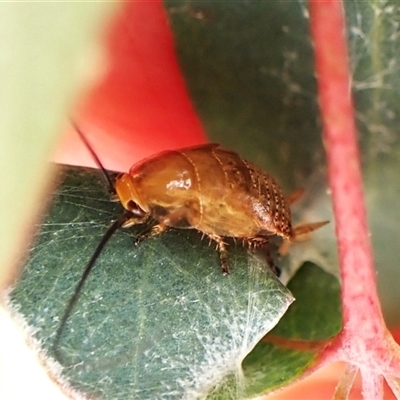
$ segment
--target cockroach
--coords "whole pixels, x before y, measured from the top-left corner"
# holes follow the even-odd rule
[[[68,305],[57,332],[54,344],[54,351],[60,361],[58,345],[67,321],[89,274],[104,246],[118,228],[147,223],[151,220],[156,222],[136,238],[136,245],[147,239],[161,234],[170,228],[196,229],[217,244],[223,274],[229,274],[228,254],[224,238],[240,239],[243,243],[255,248],[261,248],[265,251],[269,265],[275,272],[279,271],[275,266],[269,253],[269,240],[271,236],[278,236],[289,242],[295,241],[299,236],[313,231],[327,223],[327,221],[308,224],[292,227],[292,219],[289,205],[298,195],[285,198],[280,187],[273,178],[259,167],[241,157],[235,152],[225,149],[214,143],[199,145],[176,150],[165,151],[149,157],[133,165],[128,173],[118,174],[114,185],[102,164],[79,128],[74,127],[103,173],[110,191],[126,210],[124,215],[115,221],[108,229],[92,256]]]

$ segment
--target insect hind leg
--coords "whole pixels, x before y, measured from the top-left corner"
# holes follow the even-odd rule
[[[269,239],[266,237],[255,237],[253,238],[245,239],[245,243],[247,243],[250,248],[259,249],[260,249],[262,254],[265,258],[269,267],[276,276],[279,277],[281,273],[281,271],[276,265],[273,259],[271,252],[271,248]]]

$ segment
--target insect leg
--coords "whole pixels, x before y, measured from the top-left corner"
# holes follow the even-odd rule
[[[169,227],[178,226],[180,221],[185,218],[186,210],[184,209],[179,209],[172,212],[164,217],[158,218],[158,224],[154,225],[143,232],[134,240],[135,244],[138,245],[148,238],[159,235],[167,230]]]
[[[134,216],[129,219],[123,224],[122,228],[128,228],[137,225],[146,223],[149,219],[150,218],[149,215],[143,215],[145,216],[141,217]]]
[[[168,229],[168,226],[164,225],[160,223],[160,224],[155,225],[147,229],[140,234],[138,236],[134,241],[135,244],[138,245],[147,239],[151,237],[159,235],[164,232]]]
[[[279,247],[278,252],[280,256],[284,256],[288,254],[289,251],[292,244],[290,240],[286,240],[286,238]]]
[[[211,240],[215,241],[217,245],[217,249],[219,253],[221,263],[222,271],[224,275],[229,275],[228,252],[227,254],[226,245],[227,244],[223,241],[223,237],[217,235],[211,234],[207,234],[207,235]]]
[[[252,247],[256,249],[261,249],[264,256],[270,268],[275,275],[279,277],[281,273],[280,269],[275,265],[273,258],[271,254],[270,243],[269,239],[266,237],[253,237],[255,238],[246,239],[246,241],[250,248]]]

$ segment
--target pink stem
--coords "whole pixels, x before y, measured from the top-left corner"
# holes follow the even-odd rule
[[[363,347],[370,348],[371,342],[381,340],[386,332],[383,322],[376,286],[372,252],[367,225],[362,183],[362,177],[351,93],[349,63],[346,44],[343,5],[340,0],[310,0],[311,30],[315,48],[316,69],[318,80],[320,106],[323,123],[323,137],[326,150],[328,169],[328,176],[332,197],[336,228],[342,285],[342,295],[344,328],[341,346],[352,352],[355,348],[354,338],[358,341],[357,348],[363,340]]]

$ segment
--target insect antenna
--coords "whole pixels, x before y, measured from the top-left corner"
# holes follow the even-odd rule
[[[86,267],[74,292],[73,296],[71,297],[65,310],[59,326],[57,330],[53,344],[53,352],[55,357],[61,364],[65,365],[64,360],[59,348],[60,342],[66,327],[69,318],[79,298],[85,283],[103,249],[115,232],[134,216],[130,211],[126,211],[125,214],[112,223],[104,234],[101,240],[97,246]],[[83,133],[74,121],[70,121],[98,166],[102,172],[103,177],[109,192],[113,195],[117,195],[111,179],[107,171],[96,154]]]
[[[83,142],[86,147],[90,153],[95,162],[101,171],[105,182],[109,192],[112,196],[115,196],[116,194],[115,188],[110,176],[97,155],[83,133],[74,121],[71,121],[71,123]]]
[[[56,358],[61,364],[65,365],[64,360],[59,348],[60,341],[64,332],[68,320],[80,296],[83,287],[101,252],[114,233],[128,221],[134,215],[128,212],[122,216],[111,224],[103,236],[96,248],[84,271],[78,284],[75,289],[74,293],[69,302],[65,310],[59,326],[56,333],[53,345],[53,351]]]

